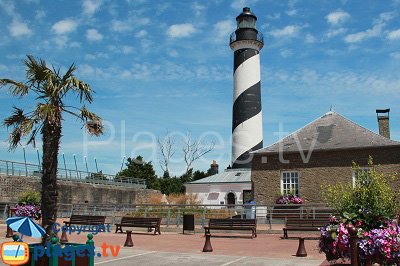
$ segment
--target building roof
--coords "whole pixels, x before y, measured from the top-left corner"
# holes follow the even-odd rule
[[[334,111],[330,111],[307,125],[275,143],[265,148],[252,152],[257,154],[264,153],[278,153],[279,151],[288,152],[292,152],[314,150],[331,150],[340,149],[363,148],[389,146],[400,146],[400,142],[394,141],[373,132],[344,117]]]
[[[251,170],[249,169],[227,169],[222,172],[211,176],[200,179],[195,181],[189,182],[186,184],[195,184],[216,183],[236,183],[251,182]]]

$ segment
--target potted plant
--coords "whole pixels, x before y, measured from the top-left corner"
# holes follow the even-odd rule
[[[393,220],[397,212],[396,198],[397,194],[392,190],[389,184],[392,178],[377,172],[370,157],[368,164],[368,171],[358,171],[360,167],[353,163],[353,170],[358,172],[356,179],[354,183],[329,185],[323,188],[323,197],[328,205],[338,213],[339,217],[331,217],[329,224],[321,228],[321,234],[319,242],[320,252],[325,253],[328,260],[350,258],[349,234],[347,228],[351,225],[357,229],[357,241],[359,261],[364,265],[372,265],[372,263],[378,263],[381,265],[400,265],[400,227]]]

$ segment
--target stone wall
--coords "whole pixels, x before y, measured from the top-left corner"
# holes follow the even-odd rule
[[[59,189],[59,195],[58,202],[66,204],[86,203],[93,204],[132,204],[145,201],[144,199],[154,194],[160,194],[159,191],[144,189],[140,189],[128,187],[103,185],[77,182],[63,181],[58,181]],[[0,175],[0,202],[16,202],[19,194],[26,189],[31,188],[40,191],[41,187],[40,178],[13,176],[8,176]]]
[[[379,148],[371,149],[343,150],[319,152],[312,152],[309,163],[304,163],[299,153],[284,154],[283,158],[291,163],[280,163],[278,154],[268,155],[256,155],[253,160],[252,175],[252,179],[255,199],[258,204],[274,204],[277,196],[280,191],[281,171],[290,170],[295,170],[299,172],[300,184],[300,196],[310,203],[318,203],[322,202],[321,195],[321,187],[330,184],[341,182],[352,182],[352,171],[351,166],[353,161],[362,166],[366,166],[370,154],[373,158],[374,163],[378,172],[382,172],[388,174],[396,173],[395,180],[391,183],[394,189],[400,190],[400,149],[398,148]]]

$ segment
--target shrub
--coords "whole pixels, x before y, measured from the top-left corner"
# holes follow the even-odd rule
[[[30,189],[24,191],[19,195],[18,200],[18,204],[28,204],[33,205],[40,206],[41,200],[41,196],[40,192]]]
[[[376,171],[373,164],[371,156],[368,162],[369,171],[361,171],[360,167],[354,163],[352,169],[359,173],[353,185],[352,183],[344,184],[340,183],[326,186],[326,188],[322,188],[322,196],[328,205],[334,209],[341,217],[345,219],[347,223],[360,223],[365,230],[379,227],[383,221],[393,218],[397,212],[397,207],[395,203],[396,194],[390,187],[389,182],[393,177],[387,177],[383,174]]]

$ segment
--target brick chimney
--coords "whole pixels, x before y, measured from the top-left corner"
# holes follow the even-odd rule
[[[210,166],[210,173],[213,175],[218,174],[219,171],[218,168],[219,167],[215,160],[213,160],[212,164]]]
[[[390,109],[378,109],[376,110],[379,129],[379,134],[389,139],[390,139],[390,134],[389,119],[389,115]]]

